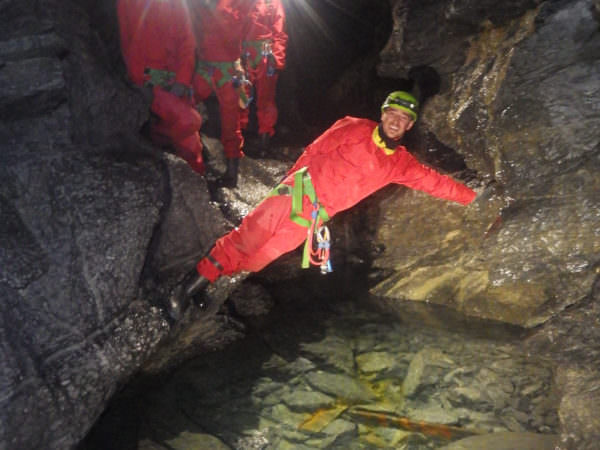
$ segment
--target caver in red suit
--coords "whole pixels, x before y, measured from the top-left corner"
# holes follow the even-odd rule
[[[191,97],[191,83],[195,60],[195,39],[186,5],[184,0],[118,0],[117,7],[120,31],[121,48],[130,79],[138,86],[152,87],[153,96],[151,111],[157,116],[152,120],[151,131],[152,137],[162,143],[168,142],[174,146],[179,156],[186,160],[195,172],[204,173],[204,165],[202,159],[202,144],[200,139],[201,115],[194,109]]]
[[[239,102],[240,96],[236,86],[237,82],[235,77],[239,77],[242,73],[240,60],[242,40],[248,13],[252,5],[252,0],[196,0],[189,3],[193,16],[192,20],[198,43],[197,64],[193,79],[193,84],[196,101],[203,101],[214,92],[219,102],[221,125],[221,141],[223,145],[226,158],[231,159],[240,159],[243,155],[242,148],[243,142],[240,124],[240,111]]]
[[[278,72],[285,67],[286,47],[288,37],[285,31],[285,12],[280,0],[257,0],[249,16],[248,30],[243,45],[247,73],[255,89],[258,130],[259,135],[273,136],[275,132],[274,127],[277,121],[278,113],[275,100]],[[243,109],[242,114],[242,127],[246,128],[248,121],[248,109]]]
[[[294,172],[306,166],[319,202],[329,217],[351,207],[369,195],[390,183],[402,184],[410,188],[423,191],[433,196],[467,205],[475,198],[475,191],[423,165],[400,144],[392,149],[387,148],[380,134],[380,127],[375,121],[345,116],[307,147],[304,152],[288,173],[282,184],[290,186],[294,183]],[[273,195],[266,199],[244,218],[240,226],[218,240],[208,256],[197,263],[197,270],[200,275],[212,282],[222,275],[230,275],[243,271],[257,272],[281,255],[298,247],[307,237],[307,229],[290,219],[291,199],[290,195]],[[302,217],[309,219],[312,209],[310,200],[304,195]]]

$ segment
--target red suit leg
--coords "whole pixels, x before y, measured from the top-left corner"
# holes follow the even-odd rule
[[[230,275],[243,271],[257,272],[283,254],[293,250],[305,241],[308,229],[290,220],[291,196],[274,196],[266,199],[262,202],[244,218],[240,226],[218,240],[209,255],[223,267],[220,271],[209,259],[204,258],[197,264],[197,269],[200,274],[212,281],[216,280],[221,275]],[[310,200],[305,196],[303,202],[303,217],[309,218],[311,210]]]
[[[248,126],[249,120],[250,106],[246,107],[248,108],[239,108],[240,128],[242,130],[246,130]]]
[[[193,170],[201,174],[205,174],[205,166],[202,157],[202,151],[203,147],[199,133],[195,133],[186,138],[174,141],[177,149],[177,155],[188,162],[188,163]]]
[[[230,159],[243,157],[242,147],[243,145],[243,139],[241,130],[240,119],[239,94],[233,86],[233,82],[227,82],[221,87],[217,89],[216,93],[219,103],[221,123],[221,141],[223,145],[225,156]]]
[[[176,148],[178,155],[187,161],[194,170],[201,173],[205,172],[202,157],[202,144],[200,139],[199,132],[202,122],[200,114],[192,107],[190,103],[180,98],[169,93],[159,87],[154,87],[153,91],[154,97],[151,107],[151,111],[158,116],[159,120],[152,125],[152,134],[167,137]]]
[[[278,112],[275,101],[276,93],[276,89],[278,74],[276,73],[271,76],[267,76],[262,70],[256,80],[255,89],[256,87],[258,130],[259,134],[268,134],[272,137],[275,132],[274,128],[278,117]]]
[[[211,84],[203,77],[197,73],[194,73],[192,83],[194,94],[194,99],[195,103],[201,102],[207,99],[212,93],[213,89]]]
[[[208,98],[213,92],[213,84],[216,89],[215,93],[219,103],[219,107],[221,124],[221,142],[223,146],[226,158],[239,158],[243,156],[242,148],[243,142],[240,119],[239,95],[232,82],[227,82],[221,87],[216,87],[216,80],[221,78],[218,69],[215,73],[212,84],[208,82],[205,78],[196,73],[193,79],[193,85],[196,103],[202,101]]]

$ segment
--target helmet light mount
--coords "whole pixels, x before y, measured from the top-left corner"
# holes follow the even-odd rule
[[[419,105],[417,99],[411,94],[407,92],[403,91],[394,91],[388,95],[381,107],[382,112],[388,108],[392,108],[400,110],[407,113],[413,121],[416,121],[418,116],[418,111]]]

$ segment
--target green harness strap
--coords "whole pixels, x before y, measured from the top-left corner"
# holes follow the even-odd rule
[[[303,196],[307,195],[314,206],[319,205],[317,212],[313,212],[313,220],[320,218],[324,223],[330,219],[324,207],[319,203],[309,174],[305,166],[294,173],[294,185],[292,186],[281,184],[270,192],[269,197],[276,195],[292,195],[292,202],[290,216],[290,220],[299,225],[310,229],[312,221],[304,218],[300,216],[303,209]],[[307,236],[303,251],[302,268],[308,268],[310,265],[311,236]]]
[[[161,69],[156,69],[148,67],[144,69],[144,74],[148,78],[145,80],[145,84],[150,85],[156,85],[165,88],[170,86],[176,75],[175,72],[173,72]]]
[[[234,69],[235,62],[225,61],[226,62],[212,61],[202,61],[198,60],[196,64],[196,73],[203,77],[212,87],[213,81],[212,77],[214,73],[215,69],[219,69],[222,75],[221,79],[215,83],[217,88],[220,88],[229,81],[231,81],[235,72],[235,67]]]

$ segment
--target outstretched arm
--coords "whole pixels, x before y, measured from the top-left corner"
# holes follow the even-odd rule
[[[419,190],[435,197],[452,201],[465,205],[471,203],[477,195],[475,191],[446,175],[443,175],[431,168],[419,163],[412,155],[408,154],[409,159],[409,163],[404,171],[395,181],[413,189]]]

